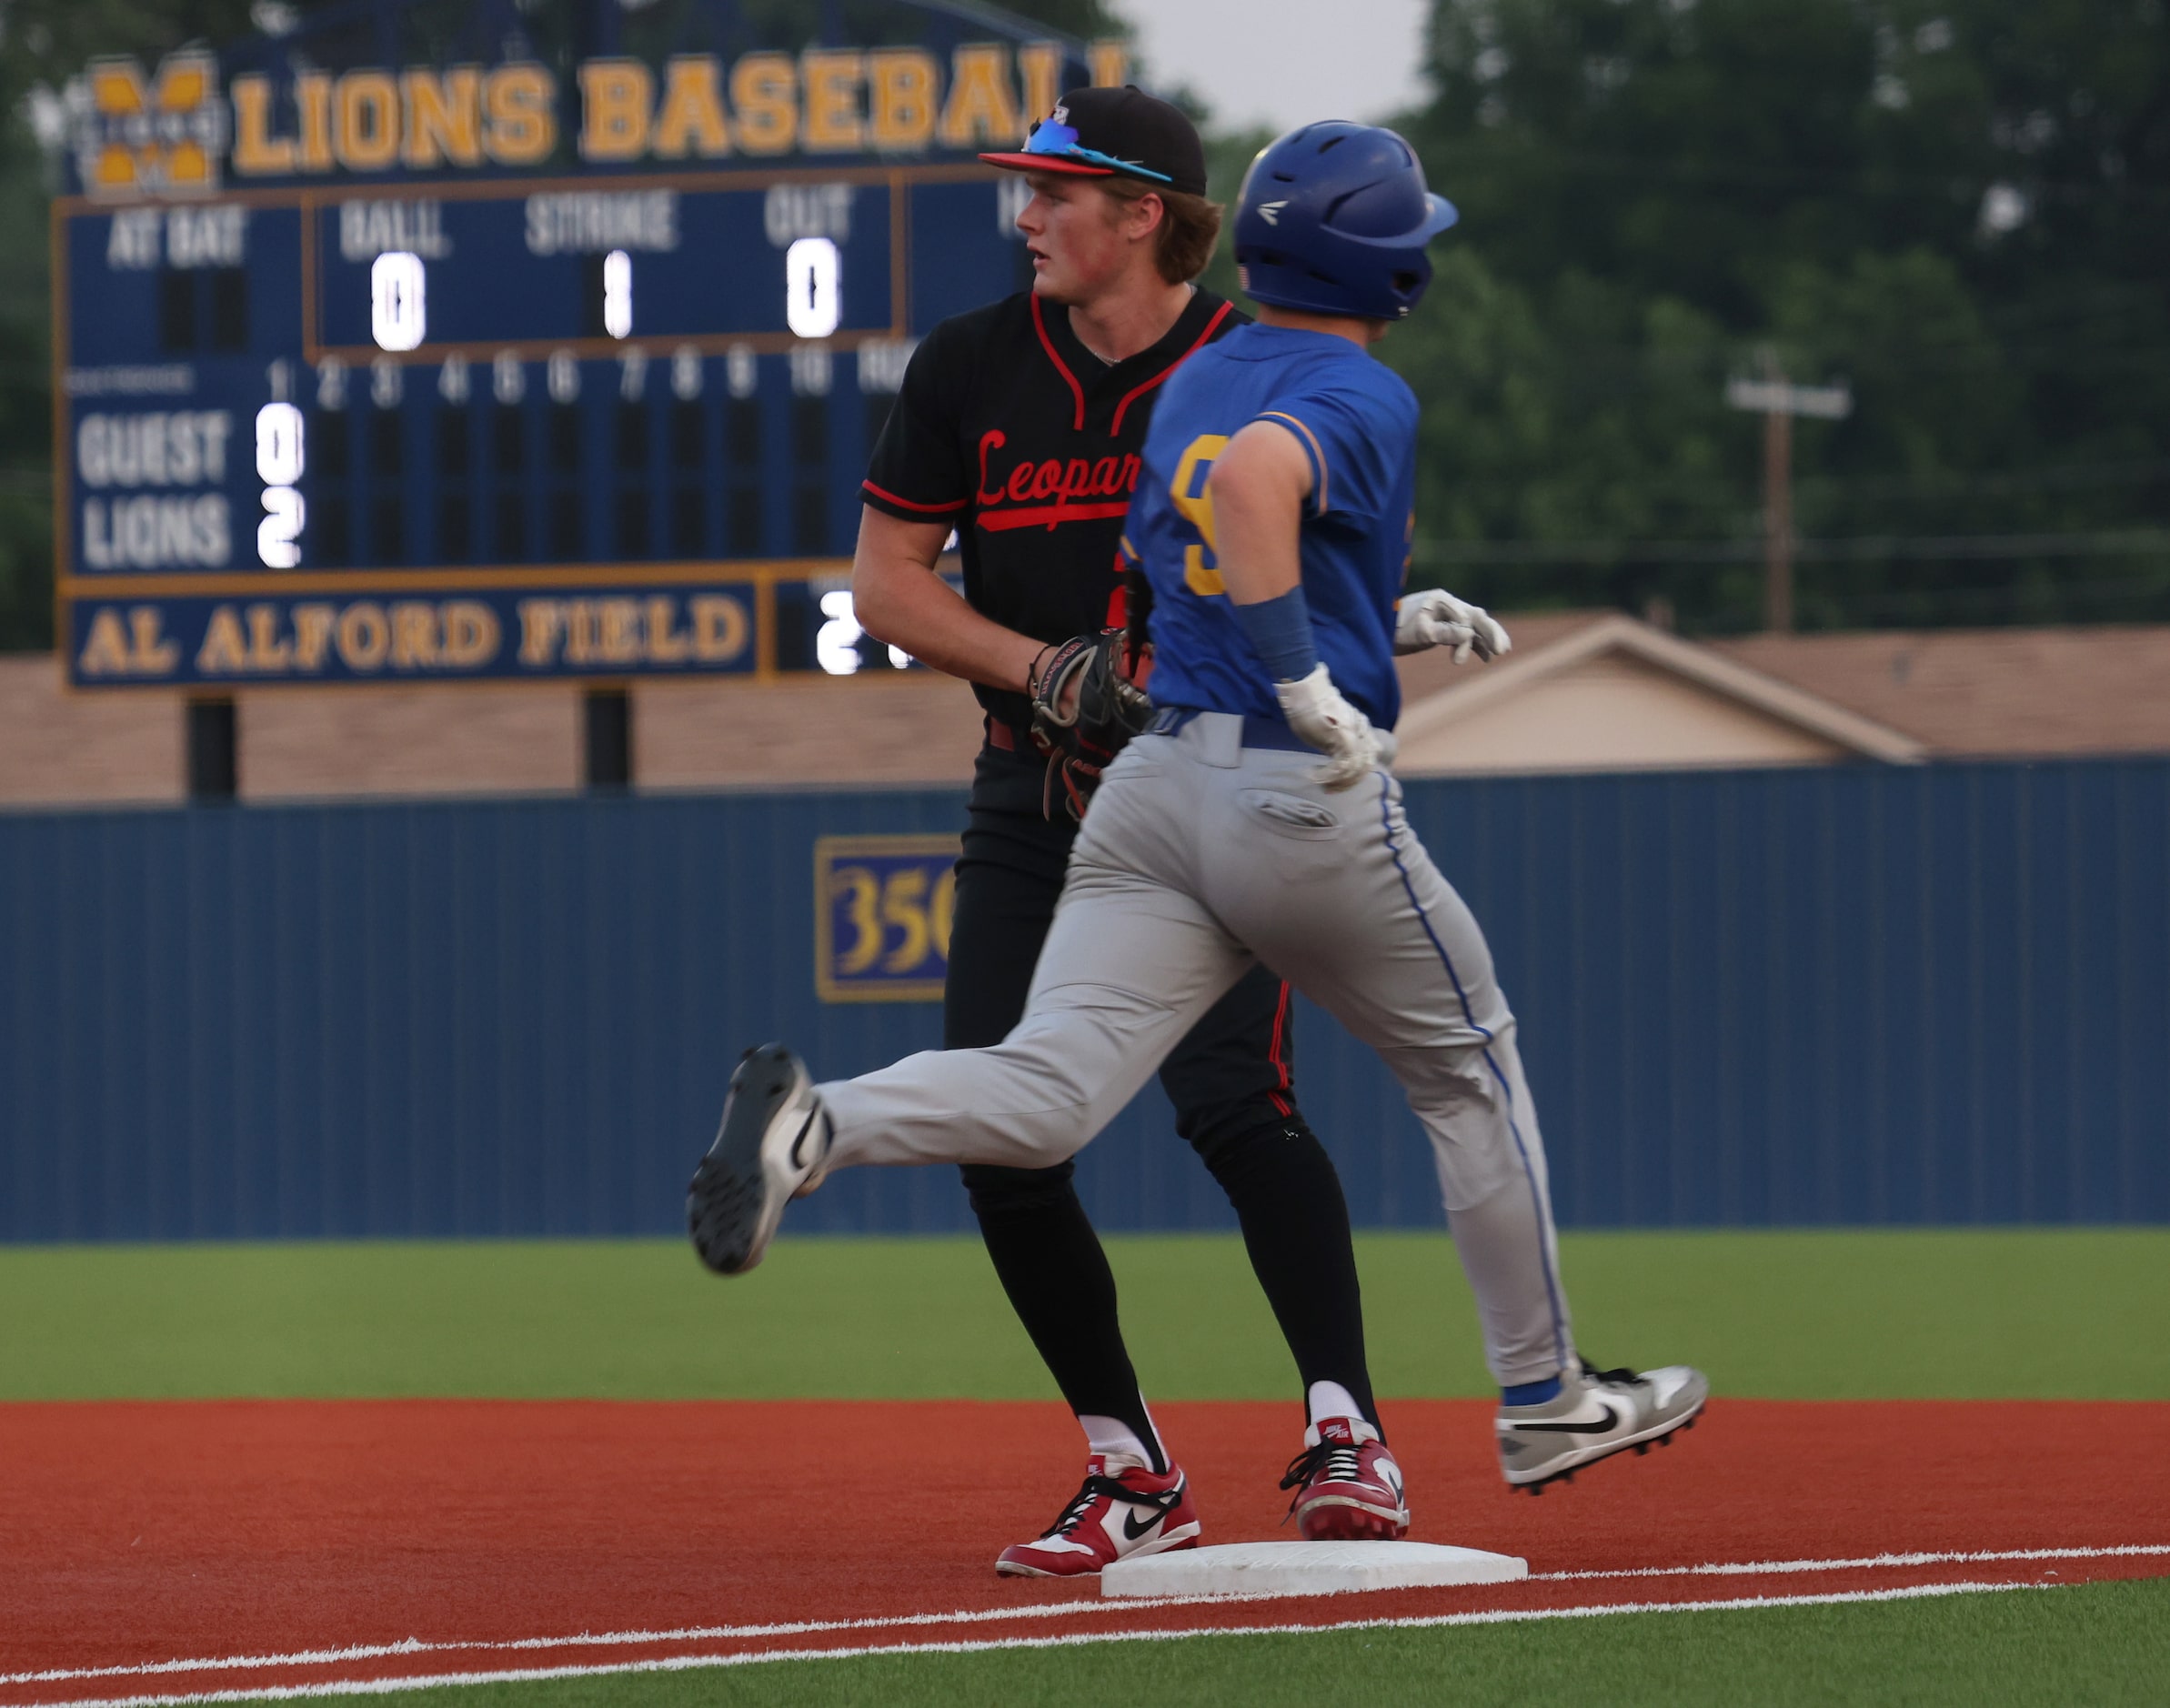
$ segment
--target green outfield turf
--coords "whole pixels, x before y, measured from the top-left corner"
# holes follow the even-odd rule
[[[2160,1704],[2170,1675],[2170,1579],[1904,1602],[1753,1611],[1628,1615],[1492,1626],[1090,1644],[1059,1649],[821,1661],[426,1691],[387,1699],[419,1708],[692,1708],[692,1704],[880,1704],[885,1708],[980,1703],[1231,1703],[1313,1708],[1321,1704],[1432,1702],[1516,1708],[1550,1701],[1591,1701],[1664,1708],[1732,1708],[1732,1704],[1908,1704],[1926,1708],[2037,1703]]]
[[[705,1274],[679,1241],[120,1246],[0,1249],[0,1400],[168,1396],[1053,1397],[1053,1390],[1002,1299],[975,1240],[783,1241],[758,1273],[728,1283]],[[1605,1362],[1695,1361],[1720,1392],[1737,1396],[2170,1399],[2170,1343],[2159,1318],[2170,1284],[2170,1230],[1578,1234],[1564,1238],[1562,1256],[1582,1346]],[[1160,1399],[1277,1398],[1294,1384],[1286,1354],[1232,1236],[1110,1239],[1131,1342],[1147,1392]],[[1486,1393],[1469,1297],[1443,1235],[1368,1235],[1359,1241],[1374,1370],[1381,1392],[1400,1397]]]

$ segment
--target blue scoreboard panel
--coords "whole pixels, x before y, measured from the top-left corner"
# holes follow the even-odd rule
[[[159,65],[95,62],[74,151],[80,188],[55,208],[59,639],[76,686],[186,686],[722,674],[903,666],[852,623],[847,585],[861,477],[917,338],[938,320],[1017,288],[1030,276],[1013,225],[1021,183],[971,158],[1015,140],[1064,84],[1121,76],[1120,58],[1020,24],[1001,42],[1002,15],[909,5],[914,40],[869,50],[833,46],[552,60],[512,33],[497,64],[337,66],[269,38]]]

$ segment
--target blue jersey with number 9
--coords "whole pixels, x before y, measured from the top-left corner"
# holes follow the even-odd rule
[[[1126,527],[1125,550],[1143,569],[1152,586],[1153,700],[1160,706],[1246,714],[1283,722],[1269,671],[1238,626],[1220,573],[1208,477],[1214,459],[1244,426],[1264,419],[1290,432],[1311,463],[1312,488],[1300,521],[1301,580],[1319,655],[1341,691],[1379,728],[1392,728],[1401,701],[1392,650],[1393,608],[1407,571],[1414,494],[1416,400],[1405,382],[1349,340],[1329,334],[1249,324],[1198,353],[1172,376],[1157,407],[1142,454],[1143,469]]]

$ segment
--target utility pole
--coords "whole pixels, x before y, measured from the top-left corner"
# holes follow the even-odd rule
[[[1793,627],[1793,527],[1790,474],[1793,419],[1796,415],[1833,420],[1846,418],[1854,407],[1850,387],[1844,383],[1823,387],[1794,386],[1786,381],[1772,351],[1762,353],[1762,378],[1734,377],[1727,382],[1725,398],[1731,407],[1764,416],[1764,496],[1765,628],[1772,632],[1790,632]]]

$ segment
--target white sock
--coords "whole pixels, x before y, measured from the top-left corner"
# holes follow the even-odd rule
[[[1311,1383],[1307,1394],[1309,1422],[1314,1430],[1324,1420],[1337,1418],[1351,1419],[1360,1423],[1365,1423],[1364,1414],[1348,1390],[1337,1381],[1322,1381]]]
[[[1129,1425],[1115,1418],[1094,1414],[1078,1414],[1078,1421],[1087,1436],[1090,1452],[1097,1455],[1127,1458],[1150,1470],[1156,1462],[1156,1452],[1140,1440]],[[1164,1450],[1159,1454],[1158,1462],[1167,1463]],[[1160,1446],[1156,1429],[1154,1446]]]

